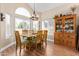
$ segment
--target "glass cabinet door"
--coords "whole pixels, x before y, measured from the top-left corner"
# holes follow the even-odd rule
[[[62,30],[63,27],[62,24],[63,26],[62,21],[62,19],[57,19],[56,22],[56,32],[62,32],[63,28]]]
[[[73,18],[69,18],[71,19],[65,19],[65,23],[64,30],[66,32],[73,32],[74,30],[74,22]]]

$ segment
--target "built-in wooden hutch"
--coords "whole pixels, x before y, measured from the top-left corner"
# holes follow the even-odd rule
[[[71,48],[76,48],[76,15],[74,14],[70,14],[70,15],[56,16],[54,17],[55,21],[55,26],[54,39],[54,43],[56,44],[65,46]]]

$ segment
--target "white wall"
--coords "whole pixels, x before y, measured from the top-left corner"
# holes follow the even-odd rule
[[[0,3],[0,12],[4,13],[5,15],[5,13],[10,14],[11,18],[10,16],[11,23],[10,27],[11,25],[11,30],[12,36],[14,36],[15,24],[15,17],[17,17],[15,13],[15,10],[20,7],[27,9],[30,13],[32,13],[32,9],[28,4],[24,3]],[[10,38],[10,40],[6,41],[5,34],[5,21],[0,21],[0,47],[2,44],[2,46],[6,45],[7,42],[9,45],[9,41],[12,41],[16,39],[12,38],[14,39]],[[17,15],[20,17],[24,17],[25,16],[21,16]]]

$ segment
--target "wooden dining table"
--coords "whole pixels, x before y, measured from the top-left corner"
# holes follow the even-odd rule
[[[30,32],[26,33],[21,32],[20,35],[22,39],[22,41],[25,41],[25,44],[30,47],[32,43],[33,44],[35,43],[31,41],[35,41],[35,36],[36,38],[37,33],[28,33]],[[28,40],[28,45],[27,43]],[[32,39],[29,39],[30,38]],[[29,44],[30,44],[30,45],[29,46]]]
[[[20,33],[20,35],[22,38],[22,39],[26,45],[30,46],[32,45],[31,44],[35,44],[31,46],[37,46],[35,47],[38,48],[38,47],[41,48],[42,47],[44,42],[45,42],[46,45],[46,39],[45,41],[43,40],[44,38],[44,32],[42,30],[43,33],[41,34],[40,35],[41,31],[34,32],[32,31],[25,31],[27,30],[23,31],[23,29]],[[28,43],[27,44],[27,42],[28,42]],[[30,45],[29,45],[29,44],[30,44]]]

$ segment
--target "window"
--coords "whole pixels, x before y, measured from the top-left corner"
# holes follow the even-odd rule
[[[18,18],[15,18],[15,30],[24,29],[30,30],[28,29],[30,29],[30,22],[31,21]]]
[[[28,10],[24,8],[17,8],[15,12],[15,14],[21,15],[29,17],[31,16]]]
[[[46,21],[42,21],[42,28],[43,30],[47,29],[48,21],[44,20]]]
[[[6,39],[8,39],[11,35],[11,28],[10,24],[11,26],[10,20],[10,16],[11,15],[7,14],[5,16],[5,28],[6,26],[5,33]]]
[[[16,17],[15,20],[15,30],[21,29],[25,29],[29,30],[30,28],[30,19],[24,19],[20,17],[21,18]],[[30,17],[30,14],[28,10],[22,7],[18,8],[17,8],[15,12],[15,14],[22,15],[23,16]]]
[[[39,28],[38,29],[39,25],[39,21],[33,21],[33,30],[38,30]]]

